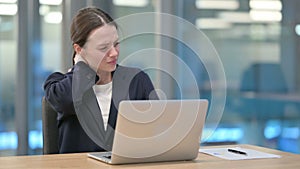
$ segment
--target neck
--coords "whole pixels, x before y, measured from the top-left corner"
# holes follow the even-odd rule
[[[99,72],[98,75],[100,78],[98,82],[95,84],[100,85],[110,83],[112,81],[112,77],[111,72]]]

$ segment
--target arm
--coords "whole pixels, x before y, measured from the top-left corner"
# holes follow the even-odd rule
[[[74,66],[71,72],[65,73],[67,74],[57,73],[57,72],[50,75],[44,83],[45,97],[47,100],[57,112],[61,112],[65,114],[75,114],[73,103],[75,97],[76,101],[80,100],[85,92],[94,85],[97,78],[96,73],[87,65],[83,62],[77,62]]]

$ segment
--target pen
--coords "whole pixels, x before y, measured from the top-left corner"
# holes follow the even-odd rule
[[[248,154],[245,152],[233,149],[228,149],[228,153],[229,152],[237,154],[246,155]]]

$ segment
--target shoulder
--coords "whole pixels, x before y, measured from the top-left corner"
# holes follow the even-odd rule
[[[72,73],[65,73],[59,72],[55,72],[53,73],[52,73],[47,77],[46,81],[47,81],[51,80],[50,81],[54,80],[54,81],[63,79],[70,74]]]
[[[135,67],[130,67],[126,66],[118,65],[116,69],[116,72],[131,73],[138,73],[143,71],[139,68]]]
[[[138,81],[142,80],[143,81],[149,79],[148,75],[141,69],[136,67],[130,67],[118,65],[114,73],[113,74],[113,79],[116,80],[116,79],[126,81]]]
[[[119,65],[118,65],[114,73],[114,76],[118,75],[116,76],[127,77],[143,76],[147,76],[147,75],[142,69],[135,67],[130,67]]]

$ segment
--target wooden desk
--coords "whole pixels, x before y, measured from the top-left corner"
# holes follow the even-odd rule
[[[0,158],[0,169],[12,169],[16,168],[21,169],[56,169],[60,168],[67,169],[93,169],[116,168],[128,168],[167,169],[222,169],[226,168],[261,169],[300,169],[300,155],[293,154],[275,150],[255,146],[247,145],[238,145],[238,146],[246,148],[254,149],[270,153],[281,155],[282,157],[278,159],[267,159],[245,160],[233,161],[225,160],[215,157],[207,155],[200,153],[197,159],[193,161],[183,161],[171,162],[151,163],[135,164],[123,165],[111,165],[105,164],[96,160],[88,158],[86,153],[70,154],[49,155],[31,156],[25,156],[3,157]],[[218,147],[224,147],[223,145]]]

